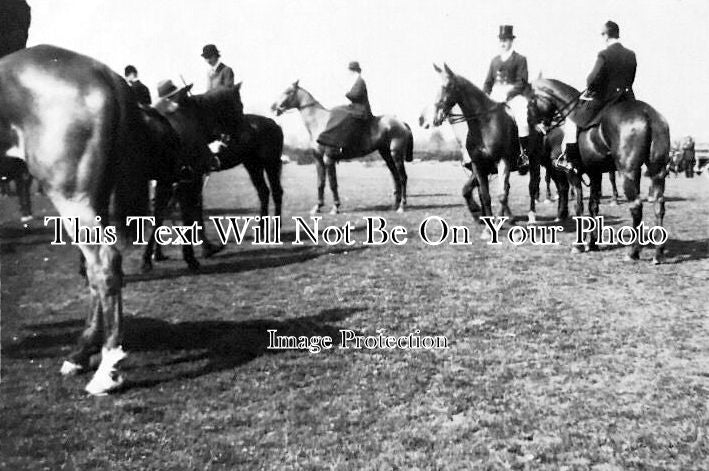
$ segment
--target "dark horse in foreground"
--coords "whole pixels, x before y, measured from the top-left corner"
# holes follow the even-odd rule
[[[615,170],[620,174],[625,195],[629,203],[634,226],[636,230],[642,221],[642,199],[640,195],[640,182],[642,166],[646,165],[646,174],[651,180],[651,194],[654,199],[655,224],[662,227],[665,210],[665,201],[664,197],[666,170],[669,160],[670,141],[669,128],[664,117],[648,104],[638,100],[629,100],[613,104],[603,112],[598,125],[581,131],[577,139],[581,156],[581,174],[588,174],[590,181],[589,214],[594,217],[598,216],[601,191],[601,178],[603,173]],[[561,81],[550,79],[538,79],[533,83],[534,105],[542,120],[551,120],[561,110],[568,109],[570,104],[578,100],[579,92]],[[577,202],[577,212],[583,208],[581,180],[577,177],[575,183]],[[629,247],[628,259],[638,260],[641,247],[636,237],[636,242]],[[664,244],[656,246],[653,262],[657,264],[663,262]],[[595,232],[585,242],[588,251],[598,250]],[[574,117],[573,111],[569,117]]]
[[[16,136],[31,174],[39,180],[64,222],[70,237],[76,224],[103,232],[109,217],[109,201],[113,199],[117,228],[123,233],[127,232],[126,217],[143,215],[147,210],[151,152],[156,148],[132,94],[124,79],[96,60],[53,46],[41,45],[14,53],[0,60],[0,138],[0,155],[13,144],[6,136]],[[91,355],[101,351],[101,363],[85,390],[92,394],[104,394],[121,386],[122,380],[116,366],[126,355],[121,346],[123,333],[122,291],[123,281],[121,254],[115,244],[103,238],[98,245],[80,244],[79,248],[85,258],[91,302],[86,328],[79,340],[78,348],[62,366],[62,373],[69,374],[87,369]],[[201,129],[217,129],[224,125],[218,118],[220,109],[231,109],[228,114],[239,119],[243,114],[238,89],[229,103],[194,105],[194,111],[202,124]]]
[[[434,107],[433,125],[438,126],[451,117],[451,111],[456,104],[462,109],[462,115],[454,117],[457,121],[467,121],[468,131],[465,145],[471,160],[472,174],[463,192],[472,211],[472,190],[478,184],[483,216],[492,216],[491,201],[488,176],[497,172],[501,187],[499,198],[500,204],[499,215],[512,217],[508,202],[510,186],[509,180],[511,171],[515,170],[519,149],[516,126],[514,120],[508,113],[504,104],[498,103],[489,98],[483,91],[461,76],[457,75],[446,65],[442,69],[434,64],[434,68],[441,76],[443,83]],[[535,208],[536,198],[539,193],[541,151],[543,150],[541,136],[530,125],[530,178],[529,189],[530,199],[529,222],[536,222]],[[557,186],[564,184],[566,179],[555,173],[553,177]],[[482,236],[487,237],[490,233],[483,231]]]
[[[271,107],[278,116],[291,108],[299,111],[310,136],[311,149],[314,154],[318,177],[318,202],[311,212],[315,213],[320,212],[324,204],[325,175],[327,174],[334,201],[331,213],[336,214],[339,210],[340,202],[335,164],[338,160],[362,157],[377,150],[384,160],[392,175],[394,181],[395,209],[399,212],[403,212],[406,204],[407,178],[404,162],[413,161],[413,135],[408,125],[394,116],[388,115],[378,116],[371,120],[369,132],[366,132],[361,145],[362,150],[355,155],[343,155],[336,153],[334,149],[319,144],[317,140],[321,132],[325,129],[330,117],[330,111],[324,107],[306,90],[299,86],[300,82],[296,81],[284,91],[280,98]]]

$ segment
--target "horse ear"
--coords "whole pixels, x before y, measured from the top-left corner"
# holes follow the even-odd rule
[[[292,84],[294,88],[298,88],[299,86],[299,79],[298,79]]]
[[[441,73],[442,71],[442,70],[437,64],[433,63],[433,67],[434,69],[437,73]]]
[[[444,69],[445,73],[449,76],[453,76],[455,75],[453,72],[445,62],[444,64]]]
[[[239,92],[242,85],[243,82],[242,81],[238,82],[235,86],[235,89]]]
[[[541,70],[540,70],[538,75],[537,80],[539,80],[543,78],[543,74]]]

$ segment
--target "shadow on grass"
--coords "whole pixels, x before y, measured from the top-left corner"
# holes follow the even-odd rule
[[[457,203],[426,204],[421,205],[415,204],[408,204],[404,207],[407,211],[416,210],[441,209],[462,207],[465,203],[461,198],[461,202]],[[347,211],[349,212],[395,212],[396,208],[394,208],[393,204],[382,204],[378,205],[361,207],[355,207]]]
[[[669,239],[666,245],[666,252],[669,259],[666,263],[673,264],[697,260],[701,260],[709,258],[709,238],[704,239],[690,240]]]
[[[332,338],[334,347],[339,346],[340,328],[336,325],[365,308],[352,306],[324,309],[313,315],[280,321],[265,319],[242,321],[191,321],[172,323],[149,317],[125,317],[124,322],[124,337],[123,346],[131,355],[122,365],[122,369],[129,372],[129,377],[122,390],[149,387],[174,380],[195,378],[214,372],[235,368],[265,354],[281,353],[288,350],[269,349],[269,330],[276,329],[279,336],[328,336]],[[83,327],[83,322],[78,320],[57,323],[30,325],[27,329],[35,330],[34,334],[4,348],[4,354],[13,358],[61,358],[64,354],[62,347],[74,345]],[[306,355],[311,354],[306,350],[297,350]]]
[[[230,273],[239,273],[268,268],[274,268],[297,263],[301,263],[327,255],[337,255],[366,250],[367,246],[320,246],[307,245],[284,248],[263,248],[219,254],[210,259],[217,263],[203,264],[197,272],[193,272],[185,268],[166,270],[155,269],[149,273],[127,275],[125,279],[127,283],[133,282],[172,279],[187,276],[194,276]]]

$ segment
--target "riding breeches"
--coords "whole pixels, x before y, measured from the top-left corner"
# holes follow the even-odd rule
[[[564,121],[563,130],[564,135],[562,142],[562,151],[566,146],[568,144],[575,144],[577,141],[577,126],[569,117]]]
[[[529,135],[528,114],[528,101],[523,95],[517,95],[506,102],[516,123],[519,137],[526,137]],[[496,85],[492,90],[490,96],[494,101],[504,102],[510,89],[505,86],[500,86]]]

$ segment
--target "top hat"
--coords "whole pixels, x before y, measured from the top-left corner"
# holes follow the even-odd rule
[[[157,88],[159,98],[169,98],[175,95],[184,90],[189,91],[193,85],[191,84],[181,88],[179,88],[171,81],[173,80],[163,80],[158,83]]]
[[[361,72],[361,68],[359,62],[357,61],[351,61],[348,65],[348,69],[352,71]]]
[[[498,37],[500,40],[505,39],[513,39],[516,37],[513,33],[513,26],[511,25],[501,25],[499,29],[499,33]]]
[[[214,56],[215,56],[219,57],[220,55],[219,51],[215,45],[213,44],[208,44],[203,47],[203,51],[201,55],[204,58],[208,58]]]

